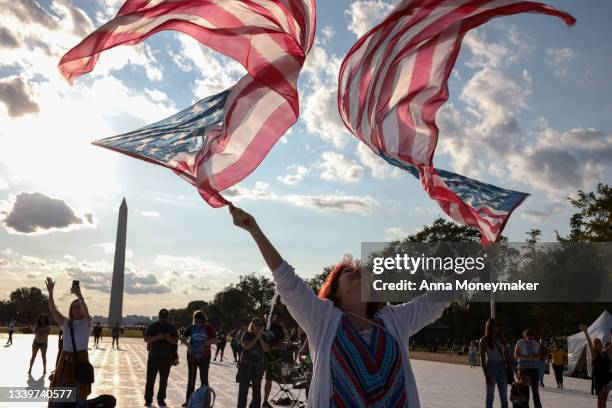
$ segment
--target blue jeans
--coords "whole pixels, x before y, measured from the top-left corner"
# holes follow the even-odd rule
[[[477,358],[477,353],[473,351],[470,351],[468,355],[469,357],[469,363],[470,367],[474,367],[476,366]]]
[[[508,387],[504,362],[493,362],[491,363],[486,363],[485,370],[486,375],[490,379],[490,383],[486,385],[486,408],[492,408],[494,399],[495,387],[497,385],[502,408],[508,408],[508,400],[507,391]]]
[[[544,384],[543,383],[545,372],[545,361],[540,360],[539,363],[538,369],[539,379],[540,384]]]

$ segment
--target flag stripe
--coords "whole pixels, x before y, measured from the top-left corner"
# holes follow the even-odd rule
[[[256,168],[279,138],[294,124],[299,115],[297,81],[306,57],[314,42],[316,8],[314,0],[129,0],[120,9],[117,16],[86,37],[83,41],[64,55],[59,64],[59,70],[69,82],[93,69],[101,52],[119,45],[139,43],[157,32],[164,30],[175,30],[191,36],[203,44],[237,61],[245,67],[247,74],[226,92],[205,99],[169,118],[140,130],[99,141],[95,144],[170,168],[197,187],[203,198],[212,206],[220,206],[227,203],[219,193],[241,181]],[[200,118],[197,113],[211,104],[215,105],[209,117]]]
[[[442,210],[458,222],[479,227],[484,244],[493,241],[499,237],[511,213],[525,198],[527,194],[503,189],[433,167],[433,158],[439,134],[435,119],[438,110],[448,99],[447,82],[457,57],[465,33],[495,17],[527,12],[544,14],[561,18],[569,25],[576,23],[572,16],[541,3],[513,0],[402,0],[383,21],[360,38],[351,49],[342,63],[338,83],[338,104],[341,118],[349,130],[375,152],[390,163],[404,169],[420,179],[422,185],[430,197],[438,202]]]

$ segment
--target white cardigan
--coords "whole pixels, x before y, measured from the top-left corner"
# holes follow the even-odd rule
[[[313,363],[313,374],[308,401],[308,408],[329,408],[332,387],[331,382],[330,356],[331,350],[343,312],[329,300],[319,298],[314,292],[295,272],[293,268],[284,261],[272,274],[282,301],[287,307],[292,316],[308,336],[309,347]],[[420,408],[416,384],[409,360],[409,336],[417,332],[430,323],[438,319],[450,302],[428,301],[424,295],[408,303],[384,307],[377,316],[382,319],[386,327],[401,349],[405,378],[406,394],[409,408]]]

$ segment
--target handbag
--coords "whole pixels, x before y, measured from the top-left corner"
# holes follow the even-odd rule
[[[495,344],[502,357],[502,359],[504,363],[507,382],[508,385],[513,385],[515,381],[514,374],[514,373],[511,366],[507,362],[505,354],[500,347],[499,343],[496,341],[494,341]]]
[[[75,357],[74,374],[74,378],[80,383],[86,384],[90,384],[94,383],[94,369],[92,365],[88,362],[78,363],[78,355],[75,340],[73,324],[72,322],[69,322],[73,351]]]

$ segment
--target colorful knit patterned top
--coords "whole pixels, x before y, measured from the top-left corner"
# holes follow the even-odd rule
[[[382,320],[375,321],[382,327],[372,326],[370,340],[366,341],[347,316],[343,316],[331,350],[331,362],[332,394],[330,404],[330,408],[407,408],[405,379],[401,351],[396,341],[384,327]]]

